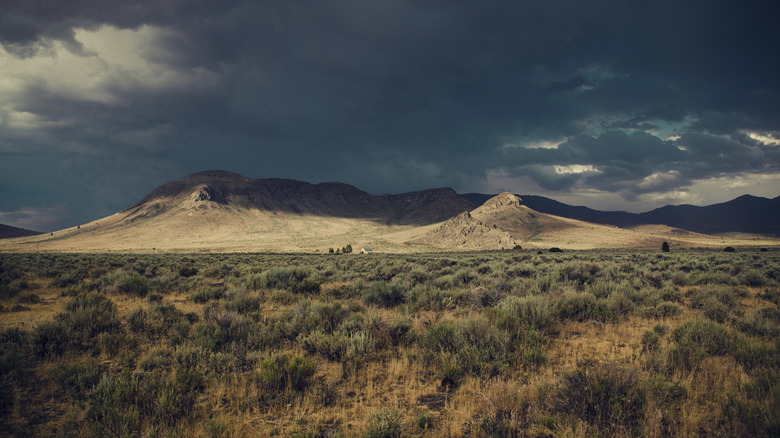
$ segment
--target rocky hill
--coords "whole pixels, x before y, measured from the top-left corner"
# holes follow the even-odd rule
[[[162,185],[134,205],[122,211],[86,224],[42,235],[2,240],[0,251],[175,251],[328,252],[330,248],[341,248],[348,244],[354,248],[367,247],[379,252],[415,252],[422,251],[511,249],[518,245],[528,249],[557,247],[567,249],[612,248],[659,248],[667,241],[673,248],[732,245],[773,246],[779,243],[774,239],[765,239],[703,235],[661,225],[646,225],[627,230],[615,226],[591,223],[537,211],[512,193],[503,193],[486,200],[478,207],[446,187],[394,195],[373,195],[343,183],[314,184],[286,179],[256,179],[225,171],[208,171],[190,175]]]
[[[453,218],[448,220],[432,231],[418,240],[418,242],[440,248],[454,248],[475,250],[512,249],[518,245],[516,240],[507,232],[501,229],[489,226],[474,217],[468,212],[464,212]]]
[[[595,223],[625,227],[633,227],[652,224],[673,227],[701,233],[714,234],[734,232],[774,235],[780,235],[780,223],[777,219],[780,215],[780,196],[772,199],[745,195],[727,202],[705,206],[680,205],[674,206],[666,206],[642,213],[631,213],[623,211],[601,211],[582,206],[573,206],[540,196],[530,195],[519,195],[526,206],[543,213]],[[481,205],[495,195],[472,193],[460,195],[476,205]]]
[[[306,182],[284,179],[260,179],[248,178],[235,173],[223,171],[206,171],[190,175],[158,187],[138,203],[125,211],[133,219],[153,217],[178,206],[187,201],[196,204],[196,208],[216,208],[226,206],[271,212],[330,217],[369,219],[385,224],[412,225],[423,225],[440,222],[475,207],[472,203],[461,197],[453,189],[441,188],[394,195],[387,194],[379,196],[372,195],[348,184],[334,183],[311,184]]]

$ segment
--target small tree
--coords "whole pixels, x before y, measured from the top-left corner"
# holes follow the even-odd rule
[[[352,248],[351,244],[347,244],[344,252],[348,253],[352,253],[353,252],[353,248]]]
[[[329,253],[333,254],[334,253],[334,249],[332,248],[333,247],[329,248]]]
[[[668,242],[664,241],[661,248],[662,252],[669,252],[670,250],[670,248]]]

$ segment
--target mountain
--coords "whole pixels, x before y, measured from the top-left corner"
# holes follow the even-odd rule
[[[448,187],[394,195],[387,194],[379,196],[371,195],[348,184],[334,183],[311,184],[306,182],[284,179],[260,179],[248,178],[235,173],[223,171],[206,171],[193,174],[158,187],[138,203],[125,211],[132,219],[151,218],[171,209],[188,199],[199,208],[230,207],[289,214],[333,217],[370,219],[384,224],[409,225],[424,225],[439,222],[476,207]]]
[[[32,236],[42,234],[39,232],[29,230],[8,225],[0,224],[0,239],[12,238],[19,237]]]
[[[419,242],[442,248],[491,249],[509,249],[519,245],[523,247],[540,248],[558,247],[573,249],[641,247],[646,248],[659,248],[664,240],[678,247],[690,245],[692,241],[704,241],[711,238],[682,230],[672,229],[650,229],[639,232],[608,225],[597,224],[540,212],[525,205],[524,199],[510,193],[505,192],[488,199],[478,208],[448,220],[418,240]]]
[[[447,187],[400,194],[373,195],[343,183],[310,184],[306,182],[283,179],[256,179],[225,171],[205,171],[186,176],[158,187],[133,206],[110,216],[89,223],[14,243],[14,250],[40,249],[45,250],[76,250],[96,251],[113,250],[152,251],[156,250],[289,251],[321,252],[351,244],[354,248],[367,247],[380,251],[410,251],[414,249],[405,243],[426,232],[427,228],[476,207]]]
[[[705,234],[713,234],[735,232],[776,235],[780,234],[780,223],[777,219],[780,214],[780,197],[770,199],[746,195],[724,203],[701,207],[689,205],[667,206],[643,213],[630,213],[622,211],[601,211],[581,206],[571,206],[545,197],[529,195],[520,195],[525,205],[540,212],[594,223],[612,225],[622,227],[632,227],[650,224],[664,225]],[[468,193],[460,195],[474,204],[480,205],[495,195]]]
[[[447,187],[400,194],[372,195],[348,184],[334,183],[313,184],[287,179],[256,179],[225,171],[207,171],[193,174],[162,185],[127,209],[86,224],[40,235],[0,241],[0,251],[140,251],[321,252],[345,246],[373,248],[377,252],[417,252],[421,251],[511,249],[516,247],[544,249],[554,247],[567,249],[616,248],[660,248],[663,241],[673,248],[732,245],[771,246],[779,245],[776,239],[709,236],[663,225],[641,225],[630,229],[584,221],[540,211],[531,206],[541,198],[529,196],[522,199],[510,193],[503,193],[487,199],[470,198],[480,202],[479,207]],[[661,217],[676,216],[678,220],[694,220],[705,223],[695,206],[692,214],[675,207],[656,211]],[[739,212],[758,215],[749,205],[728,205],[722,208],[711,221],[726,219]],[[605,213],[548,201],[548,205],[579,214]],[[752,206],[753,199],[742,199]]]
[[[733,232],[739,232],[759,234],[780,235],[780,196],[773,199],[745,195],[726,202],[702,207],[689,205],[669,206],[662,207],[639,215],[644,223],[655,224],[662,224],[693,231],[710,234]]]

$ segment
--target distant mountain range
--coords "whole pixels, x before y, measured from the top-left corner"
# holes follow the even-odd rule
[[[772,235],[780,235],[780,196],[773,199],[745,195],[724,203],[702,206],[682,205],[661,207],[644,213],[631,213],[623,211],[601,211],[582,206],[572,206],[544,197],[532,195],[518,195],[526,206],[540,212],[594,223],[612,225],[620,227],[629,227],[650,224],[658,224],[706,234],[716,234],[736,232]],[[474,193],[460,195],[474,204],[479,205],[496,195]]]
[[[134,205],[113,215],[71,228],[43,234],[6,226],[0,230],[30,236],[4,240],[0,246],[15,250],[160,250],[286,251],[323,252],[349,244],[391,252],[476,249],[482,250],[556,247],[574,249],[603,248],[660,248],[662,242],[667,241],[676,248],[730,245],[776,245],[776,239],[739,236],[728,237],[708,235],[716,233],[741,232],[755,234],[780,234],[777,218],[780,211],[780,200],[744,196],[729,202],[706,207],[668,206],[645,213],[609,212],[567,205],[544,197],[506,193],[491,195],[473,193],[460,195],[450,188],[438,188],[400,194],[373,195],[347,184],[337,182],[314,184],[295,180],[250,178],[228,171],[205,171],[186,176],[160,186]]]
[[[0,224],[0,239],[20,237],[31,236],[42,234],[40,232],[34,231],[2,224]]]
[[[305,214],[314,216],[369,219],[388,225],[425,225],[440,222],[450,218],[461,212],[475,208],[473,204],[449,188],[439,188],[401,194],[375,196],[350,185],[338,182],[314,184],[293,180],[272,178],[268,179],[248,178],[236,173],[224,171],[204,171],[187,176],[160,186],[135,205],[124,211],[132,216],[151,217],[175,207],[180,201],[189,197],[194,202],[209,201],[217,205],[280,213]]]

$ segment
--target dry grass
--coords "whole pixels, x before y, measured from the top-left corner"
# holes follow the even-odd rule
[[[504,252],[392,257],[375,260],[355,256],[325,257],[232,256],[213,263],[230,265],[234,272],[223,277],[206,275],[198,257],[185,255],[184,261],[150,260],[149,266],[160,264],[159,277],[178,270],[180,266],[199,265],[201,273],[160,292],[164,304],[171,304],[182,313],[200,316],[181,341],[166,335],[148,340],[136,332],[137,345],[123,344],[115,351],[100,345],[91,350],[73,350],[60,357],[31,357],[14,388],[11,408],[0,422],[0,434],[28,433],[36,436],[66,429],[79,435],[99,435],[87,410],[95,398],[78,399],[64,391],[53,374],[57,367],[92,361],[106,368],[106,374],[118,378],[123,371],[138,374],[145,368],[181,372],[177,365],[165,365],[164,358],[176,358],[181,349],[210,354],[197,360],[196,369],[205,376],[192,409],[170,424],[142,424],[151,435],[209,436],[364,436],[375,427],[378,414],[391,412],[406,436],[433,437],[539,436],[682,436],[763,434],[769,429],[752,418],[745,420],[728,413],[756,406],[763,409],[775,406],[755,388],[765,371],[776,372],[777,347],[767,339],[740,333],[737,323],[723,322],[727,332],[770,348],[770,361],[749,367],[737,353],[709,355],[689,369],[671,367],[669,358],[676,345],[672,333],[687,322],[705,317],[703,309],[692,307],[692,296],[702,285],[678,286],[680,314],[662,319],[646,316],[642,304],[603,323],[596,315],[583,321],[559,317],[555,303],[576,287],[587,293],[597,280],[654,296],[672,288],[667,271],[661,281],[648,273],[656,267],[680,265],[687,270],[698,260],[714,266],[728,267],[730,259],[718,252],[695,253],[676,259],[654,255],[584,253],[555,257],[530,253]],[[236,368],[234,345],[208,352],[197,325],[208,325],[205,308],[228,304],[229,296],[198,303],[192,299],[199,286],[217,283],[257,301],[257,309],[233,316],[252,328],[269,324],[287,325],[298,313],[338,299],[351,316],[386,323],[403,318],[411,321],[410,337],[404,343],[376,348],[356,370],[301,347],[301,337],[315,328],[297,328],[299,335],[249,348],[250,369]],[[493,289],[507,295],[537,294],[550,302],[551,322],[538,329],[548,342],[541,348],[545,361],[533,366],[522,361],[522,350],[510,354],[494,376],[467,371],[454,385],[444,382],[439,351],[431,351],[424,340],[433,327],[445,322],[455,325],[476,317],[495,329],[490,312],[478,298]],[[455,282],[440,291],[452,299],[452,306],[439,310],[417,309],[409,303],[392,306],[375,306],[362,299],[374,279],[389,275],[388,282],[409,288],[409,267],[431,275],[424,287],[460,272],[474,272],[487,266],[491,268],[464,284]],[[604,379],[607,397],[638,397],[639,415],[605,427],[597,421],[605,412],[587,413],[567,411],[560,399],[567,377],[579,372],[587,378]],[[1,302],[6,310],[0,314],[0,328],[20,327],[30,332],[62,311],[72,298],[62,294],[73,289],[48,286],[50,279],[40,278],[19,295],[35,292],[41,302],[27,304],[29,311],[8,312],[14,298]],[[242,284],[260,271],[293,265],[304,265],[315,275],[328,273],[318,293],[298,296],[288,290],[248,289]],[[260,383],[261,361],[283,354],[316,361],[316,371],[304,389],[269,390]],[[756,254],[738,262],[762,267],[768,283],[763,287],[739,288],[731,319],[776,306],[762,295],[777,284],[775,253]],[[149,298],[122,293],[109,286],[105,290],[124,325],[136,309],[152,309]],[[599,263],[598,278],[579,283],[562,281],[566,267],[576,263]],[[532,261],[537,277],[515,277],[515,266]],[[647,332],[658,332],[660,341],[650,352],[645,339]],[[138,268],[144,257],[129,257],[122,269]],[[534,288],[546,277],[554,279],[547,293]],[[625,394],[620,382],[634,382],[637,394]],[[255,263],[244,267],[231,265],[236,260]],[[662,281],[657,290],[645,282]],[[524,346],[522,336],[509,345]],[[151,275],[149,269],[133,275]]]

